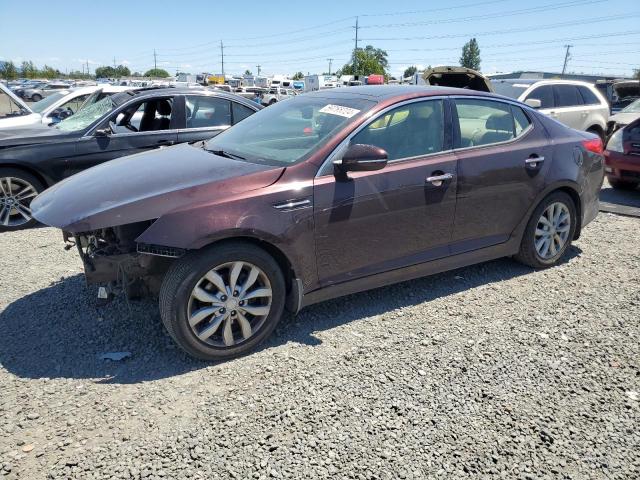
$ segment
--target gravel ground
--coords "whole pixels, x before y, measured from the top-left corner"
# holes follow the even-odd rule
[[[584,233],[562,266],[538,273],[505,259],[340,299],[305,309],[296,319],[287,319],[260,352],[216,366],[190,360],[175,347],[162,329],[155,304],[117,302],[99,311],[92,307],[93,292],[85,289],[76,252],[62,250],[60,232],[45,228],[0,236],[0,478],[242,479],[293,478],[369,479],[482,478],[640,479],[640,337],[640,250],[638,246],[639,219],[603,214]],[[101,360],[103,353],[129,351],[131,356],[119,361]]]

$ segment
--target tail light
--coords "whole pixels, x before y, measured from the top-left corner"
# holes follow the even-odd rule
[[[602,154],[604,149],[602,140],[598,137],[596,138],[585,140],[584,139],[582,143],[585,149],[593,153]]]

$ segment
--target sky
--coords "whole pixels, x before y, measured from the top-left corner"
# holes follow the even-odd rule
[[[409,66],[458,64],[462,45],[475,36],[481,49],[481,71],[491,73],[530,70],[560,72],[563,66],[567,45],[572,45],[566,72],[604,74],[614,76],[631,75],[635,68],[640,68],[640,2],[635,0],[451,0],[447,2],[423,0],[363,1],[358,0],[254,1],[129,1],[111,0],[100,2],[69,0],[62,2],[0,0],[0,60],[32,60],[38,67],[47,64],[63,71],[79,70],[88,62],[91,72],[100,65],[126,64],[133,72],[153,68],[155,49],[157,66],[174,74],[178,71],[221,73],[221,41],[224,46],[225,74],[242,74],[246,69],[256,74],[260,64],[261,75],[328,72],[330,58],[332,72],[349,61],[355,42],[357,16],[359,46],[371,45],[388,51],[390,73],[397,76]]]

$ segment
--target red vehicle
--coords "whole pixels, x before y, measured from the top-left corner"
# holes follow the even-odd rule
[[[613,188],[620,189],[634,189],[640,185],[640,119],[639,119],[616,131],[610,138],[607,144],[605,152],[605,173],[609,182]]]
[[[373,74],[368,76],[367,81],[367,85],[383,85],[384,83],[384,75]]]
[[[206,142],[187,143],[114,160],[64,180],[37,197],[31,205],[34,216],[43,223],[61,228],[79,249],[88,282],[104,284],[101,293],[120,291],[133,296],[159,294],[160,315],[169,333],[182,348],[199,359],[225,359],[248,352],[272,332],[286,308],[293,312],[315,302],[510,255],[535,268],[547,268],[560,262],[572,242],[598,213],[598,198],[603,179],[602,143],[599,137],[567,127],[521,103],[489,93],[443,87],[365,86],[312,92],[265,108]]]

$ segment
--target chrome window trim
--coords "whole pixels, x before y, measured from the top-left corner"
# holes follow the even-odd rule
[[[201,127],[191,128],[187,127],[175,130],[179,133],[197,132],[202,131],[214,131],[218,130],[223,131],[231,127],[231,125],[227,125],[223,126],[219,126]]]
[[[171,129],[169,130],[160,130],[140,132],[122,133],[114,133],[110,135],[103,137],[97,137],[94,135],[86,135],[82,136],[79,140],[93,139],[98,138],[117,138],[126,137],[143,134],[146,135],[157,135],[171,133],[177,134],[181,131],[178,129]]]
[[[324,176],[333,175],[333,163],[346,147],[352,138],[365,128],[370,125],[390,111],[399,107],[410,104],[432,100],[439,100],[443,101],[450,97],[443,95],[433,96],[415,98],[396,103],[385,108],[370,118],[364,123],[357,128],[341,141],[325,159],[316,173],[315,178],[326,177]],[[454,149],[450,149],[437,152],[391,160],[388,162],[389,164],[413,160],[452,152]],[[330,172],[322,173],[329,165],[331,168]],[[444,110],[443,115],[444,118]]]

